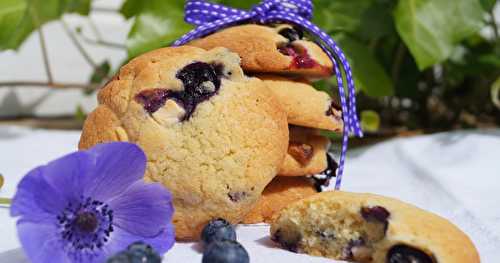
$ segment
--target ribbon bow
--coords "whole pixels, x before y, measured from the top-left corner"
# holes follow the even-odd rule
[[[317,37],[317,42],[329,57],[334,65],[343,115],[342,117],[344,122],[342,146],[337,175],[335,189],[340,188],[344,167],[349,135],[352,133],[358,137],[363,137],[356,111],[356,103],[354,83],[351,68],[344,54],[333,39],[310,21],[312,17],[313,7],[311,0],[264,0],[249,11],[242,10],[228,7],[218,4],[209,3],[202,0],[187,0],[185,7],[185,22],[198,26],[183,36],[172,45],[176,46],[180,46],[190,41],[210,34],[221,29],[238,24],[253,22],[264,24],[280,22],[291,23],[307,31],[311,34]],[[341,65],[347,81],[348,99],[344,91],[344,82],[339,64]]]

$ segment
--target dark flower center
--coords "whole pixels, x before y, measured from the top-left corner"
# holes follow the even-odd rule
[[[59,225],[61,236],[64,241],[67,248],[71,251],[76,251],[74,250],[91,252],[102,247],[109,239],[110,234],[114,231],[112,223],[113,223],[113,212],[108,205],[100,201],[87,198],[81,197],[78,203],[69,203],[63,211],[57,218]]]
[[[82,232],[87,233],[91,233],[95,231],[97,227],[98,223],[96,216],[93,212],[84,212],[77,215],[75,222],[76,227]]]

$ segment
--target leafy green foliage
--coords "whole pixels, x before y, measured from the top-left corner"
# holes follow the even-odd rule
[[[127,18],[134,17],[134,23],[128,36],[126,44],[129,57],[134,57],[150,50],[170,45],[174,41],[185,33],[189,31],[192,27],[183,21],[183,5],[181,1],[148,0],[149,1],[133,0],[129,0],[124,3],[121,9],[122,14]]]
[[[471,127],[471,115],[492,122],[500,123],[500,115],[496,106],[498,102],[500,67],[500,40],[497,32],[488,37],[482,36],[479,32],[487,27],[491,33],[495,28],[491,14],[497,0],[313,0],[315,11],[313,21],[335,39],[344,51],[352,67],[356,85],[359,91],[358,98],[363,128],[372,131],[378,130],[380,125],[403,126],[411,129],[425,127],[429,128],[460,127],[461,119],[467,119],[467,127]],[[184,22],[184,0],[125,0],[119,12],[133,24],[126,40],[128,55],[125,61],[153,49],[167,46],[194,27]],[[45,23],[60,18],[64,13],[75,12],[84,15],[88,14],[91,0],[0,0],[0,50],[17,49],[31,33]],[[237,8],[248,9],[260,2],[260,0],[208,0]],[[90,78],[90,84],[101,83],[112,69],[106,61],[95,70]],[[313,82],[316,89],[328,92],[335,97],[337,88],[335,78]],[[325,136],[338,140],[338,135],[326,132]]]
[[[32,32],[45,23],[59,18],[63,14],[73,12],[85,15],[89,14],[91,0],[2,0],[0,3],[0,50],[13,49],[17,49]]]
[[[483,11],[478,0],[407,0],[399,2],[394,12],[396,27],[401,37],[404,41],[415,58],[420,69],[424,69],[435,64],[446,60],[451,54],[456,44],[477,31],[483,26]]]
[[[377,61],[375,57],[367,47],[358,41],[343,34],[336,34],[334,37],[342,48],[343,48],[350,62],[355,78],[358,89],[364,91],[367,95],[376,97],[383,96],[388,96],[393,94],[393,86],[389,77],[382,66]]]
[[[480,0],[480,2],[481,4],[484,9],[484,10],[488,11],[492,10],[495,5],[497,1],[498,0]]]

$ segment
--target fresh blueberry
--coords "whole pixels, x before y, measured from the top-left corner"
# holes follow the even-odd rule
[[[127,249],[129,251],[141,251],[147,253],[152,253],[154,252],[151,246],[150,245],[145,243],[141,241],[137,241],[128,246]]]
[[[390,249],[387,255],[386,262],[389,263],[436,263],[437,261],[432,257],[422,251],[412,247],[404,245],[396,245]]]
[[[106,263],[132,263],[127,252],[125,251],[123,251],[107,259]]]
[[[213,242],[217,240],[236,240],[236,234],[234,228],[230,223],[223,219],[219,219],[211,220],[203,229],[201,235],[201,239],[204,245],[208,245]]]
[[[242,245],[235,241],[231,240],[223,240],[221,241],[217,240],[210,244],[205,250],[203,254],[202,263],[249,263],[249,256],[247,252]]]
[[[299,29],[295,27],[291,28],[287,28],[281,29],[278,33],[289,40],[291,42],[296,41],[294,40],[299,40],[303,38],[303,32]]]
[[[155,253],[153,252],[148,253],[147,251],[141,250],[128,250],[127,253],[129,257],[130,261],[130,263],[161,263],[161,257]]]

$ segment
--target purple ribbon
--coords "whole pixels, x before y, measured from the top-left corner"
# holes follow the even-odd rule
[[[343,132],[342,147],[336,181],[335,189],[339,189],[341,184],[348,143],[348,138],[351,133],[358,137],[362,137],[363,133],[360,126],[356,110],[356,103],[354,83],[351,68],[344,54],[333,39],[318,27],[310,22],[313,11],[313,5],[311,0],[265,0],[248,11],[227,7],[223,5],[210,3],[200,0],[187,0],[185,7],[185,22],[198,26],[183,36],[172,45],[179,46],[198,38],[203,37],[224,28],[239,24],[253,22],[263,24],[281,22],[290,23],[300,27],[318,38],[317,42],[329,57],[333,63],[336,75],[343,114],[343,119],[344,125]],[[348,97],[347,99],[344,90],[344,83],[339,65],[339,62],[345,74],[345,78],[347,82]]]

